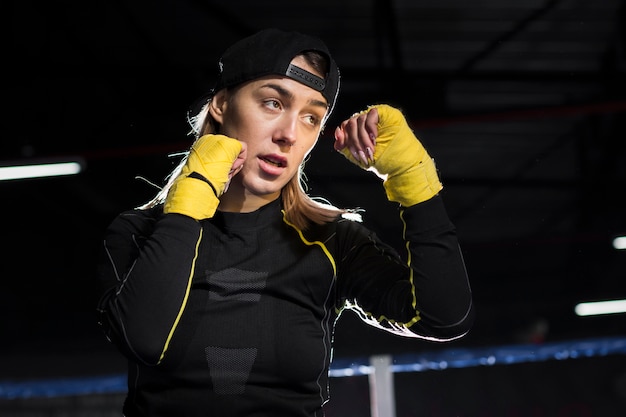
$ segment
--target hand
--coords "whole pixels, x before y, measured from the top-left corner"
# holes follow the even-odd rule
[[[384,180],[384,186],[389,200],[397,202],[406,207],[428,200],[437,194],[442,188],[434,162],[408,125],[401,111],[388,105],[375,105],[343,122],[335,131],[335,148],[352,162],[375,173]]]
[[[378,111],[375,107],[367,111],[355,114],[350,118],[344,121],[335,129],[335,139],[334,148],[342,153],[351,155],[353,159],[352,161],[358,164],[368,166],[374,163],[374,156],[376,145],[376,138],[378,135],[378,124],[379,120]]]

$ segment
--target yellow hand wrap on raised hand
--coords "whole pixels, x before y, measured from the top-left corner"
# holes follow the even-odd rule
[[[377,109],[379,118],[378,125],[378,133],[372,165],[368,167],[360,164],[363,168],[376,172],[378,176],[384,179],[384,185],[388,199],[407,207],[426,201],[436,195],[443,187],[439,179],[434,162],[408,125],[401,111],[388,105],[374,105],[363,112],[369,112],[373,107]],[[345,148],[342,153],[354,162],[349,150]]]
[[[174,181],[167,195],[164,207],[164,212],[182,214],[198,220],[212,218],[219,204],[219,198],[224,192],[229,179],[229,173],[242,148],[242,144],[238,141],[223,135],[205,135],[196,140],[189,152],[187,160],[180,173]]]

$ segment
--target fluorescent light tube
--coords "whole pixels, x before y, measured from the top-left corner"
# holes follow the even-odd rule
[[[611,314],[626,313],[626,300],[622,299],[623,300],[616,300],[592,302],[586,302],[580,303],[575,306],[575,313],[579,316],[589,316]]]
[[[626,236],[622,236],[614,238],[613,243],[613,245],[614,249],[619,250],[626,250]]]
[[[44,163],[27,165],[13,166],[0,166],[0,181],[47,177],[73,175],[78,174],[82,169],[80,162],[60,162],[58,163]]]

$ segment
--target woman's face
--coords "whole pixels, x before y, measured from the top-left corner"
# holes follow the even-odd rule
[[[282,189],[297,172],[299,167],[318,139],[324,117],[328,109],[328,103],[321,93],[290,78],[279,76],[268,76],[248,82],[230,91],[223,90],[224,97],[216,96],[216,105],[221,107],[220,133],[244,142],[247,146],[247,156],[242,169],[232,180],[229,189],[237,188],[245,193],[261,197],[266,200],[279,196]],[[315,73],[312,67],[301,57],[296,57],[291,63],[311,72]]]

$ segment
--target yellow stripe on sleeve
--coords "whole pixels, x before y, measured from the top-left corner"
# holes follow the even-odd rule
[[[157,364],[161,363],[169,346],[174,333],[180,321],[180,319],[185,309],[188,300],[192,282],[195,270],[196,261],[198,256],[199,250],[199,246],[202,239],[203,233],[203,229],[201,228],[195,248],[195,251],[185,293],[183,300],[176,318],[167,338],[164,347]]]

